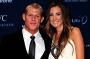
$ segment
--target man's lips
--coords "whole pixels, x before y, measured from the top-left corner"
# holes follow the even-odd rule
[[[33,25],[37,24],[34,22],[29,23],[32,25]]]

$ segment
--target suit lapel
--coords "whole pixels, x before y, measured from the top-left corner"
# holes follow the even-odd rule
[[[19,30],[16,34],[18,39],[17,40],[18,45],[22,51],[23,50],[26,54],[27,52],[25,47],[24,38],[23,40],[22,30]]]
[[[45,49],[46,49],[44,53],[41,58],[42,59],[47,59],[51,48],[51,41],[52,43],[51,39],[47,34],[44,29],[41,29],[39,30],[42,37],[44,41],[45,45]]]

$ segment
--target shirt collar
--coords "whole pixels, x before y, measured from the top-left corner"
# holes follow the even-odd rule
[[[29,32],[24,28],[22,30],[24,38],[28,39],[29,38],[32,36],[32,34]],[[41,36],[39,32],[38,30],[38,32],[34,34],[35,37],[37,37]]]

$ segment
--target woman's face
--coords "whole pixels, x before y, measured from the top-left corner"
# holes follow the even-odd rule
[[[50,10],[50,23],[53,27],[57,28],[61,26],[63,23],[63,22],[62,18],[63,20],[62,16],[62,12],[60,7],[56,6],[54,8],[53,6]]]

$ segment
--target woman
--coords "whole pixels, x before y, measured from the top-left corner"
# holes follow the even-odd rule
[[[49,59],[84,59],[84,44],[82,35],[79,28],[77,27],[72,27],[70,23],[70,19],[67,7],[59,1],[57,0],[56,0],[51,3],[47,13],[47,17],[46,20],[47,18],[47,23],[45,28],[50,37],[53,39],[52,42],[51,47],[51,51],[49,57]]]

